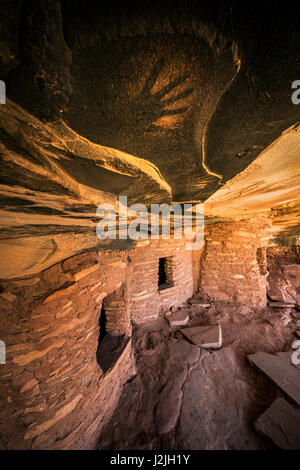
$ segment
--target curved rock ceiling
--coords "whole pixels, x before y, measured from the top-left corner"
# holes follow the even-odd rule
[[[1,2],[0,74],[7,84],[7,104],[0,107],[1,177],[0,185],[1,219],[0,249],[3,253],[0,277],[16,277],[40,270],[67,256],[100,244],[95,235],[96,207],[102,202],[116,203],[118,195],[127,195],[131,203],[203,201],[210,220],[246,216],[268,211],[277,222],[278,231],[291,233],[297,239],[299,221],[296,202],[299,198],[300,141],[297,124],[300,119],[300,107],[291,102],[291,83],[300,77],[300,22],[298,12],[293,8],[265,10],[251,2],[246,9],[240,2],[230,2],[221,8],[219,2],[171,2],[149,3],[146,10],[141,2],[103,2],[75,0],[32,1],[12,0],[8,6]]]
[[[297,124],[287,130],[258,156],[245,170],[237,175],[229,181],[220,189],[205,201],[206,215],[222,218],[231,217],[242,217],[245,215],[257,214],[269,211],[274,206],[292,201],[296,201],[299,197],[300,167],[299,155],[300,141],[300,126]]]

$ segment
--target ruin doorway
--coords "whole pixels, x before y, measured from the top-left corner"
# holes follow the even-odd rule
[[[122,285],[121,288],[115,291],[103,299],[99,320],[99,335],[98,346],[96,354],[97,361],[104,373],[113,367],[122,353],[129,340],[129,330],[130,326],[129,311],[124,288]]]

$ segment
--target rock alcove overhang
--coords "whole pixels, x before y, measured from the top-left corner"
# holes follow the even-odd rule
[[[95,214],[97,205],[102,202],[116,203],[118,195],[127,195],[131,202],[207,201],[207,212],[210,219],[252,215],[297,200],[299,168],[297,161],[297,127],[290,129],[299,119],[300,107],[291,103],[291,83],[300,76],[299,53],[299,20],[292,7],[283,11],[274,6],[271,12],[249,4],[246,10],[233,1],[226,7],[212,2],[191,7],[190,2],[175,2],[157,7],[151,3],[146,11],[139,2],[132,2],[130,8],[120,4],[113,6],[102,2],[62,1],[24,2],[16,0],[6,7],[1,22],[5,44],[1,43],[1,73],[7,84],[8,105],[0,108],[2,154],[1,205],[1,245],[10,266],[15,265],[13,251],[24,261],[24,267],[11,272],[10,276],[30,273],[32,268],[39,269],[66,256],[99,244],[95,234]],[[255,205],[248,201],[249,191],[255,193]],[[261,167],[260,162],[264,155],[268,156]],[[276,147],[276,156],[268,151]],[[280,229],[290,226],[291,219]],[[274,179],[278,187],[274,192]]]

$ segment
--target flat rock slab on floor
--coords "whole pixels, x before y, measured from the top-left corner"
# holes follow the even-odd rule
[[[255,429],[272,440],[275,445],[284,450],[300,450],[300,411],[290,404],[283,398],[277,398],[269,408],[259,417],[255,423]]]
[[[269,302],[269,307],[276,308],[294,308],[296,304],[288,302],[277,301],[275,302]]]
[[[275,355],[285,360],[290,364],[297,368],[299,371],[300,369],[300,364],[296,365],[297,364],[293,364],[292,360],[292,356],[295,351],[293,350],[286,352],[280,352]],[[299,379],[300,381],[300,378]]]
[[[269,291],[268,292],[268,297],[272,300],[270,301],[277,302],[283,302],[284,300],[282,294],[278,295],[276,295],[276,294]]]
[[[200,308],[209,308],[212,306],[210,305],[212,304],[203,302],[196,300],[198,299],[190,299],[189,302],[190,305],[196,306]]]
[[[177,312],[168,314],[167,313],[166,318],[171,326],[179,326],[186,325],[189,319],[189,315],[187,311],[183,310],[178,310]]]
[[[300,371],[287,361],[278,356],[262,352],[247,356],[250,362],[250,363],[258,369],[263,374],[271,380],[275,385],[279,387],[281,391],[289,397],[296,405],[300,407]]]
[[[222,347],[222,334],[221,325],[205,325],[207,326],[202,326],[182,329],[181,332],[188,340],[197,346],[203,348],[214,348],[214,349]]]

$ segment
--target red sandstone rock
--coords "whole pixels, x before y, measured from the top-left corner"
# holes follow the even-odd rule
[[[269,304],[268,305],[273,308],[294,308],[295,306],[295,304],[294,303],[282,302],[269,302]]]
[[[79,271],[72,275],[75,281],[76,282],[93,273],[98,269],[99,269],[99,265],[97,264],[96,264],[92,266],[81,270],[82,271]]]
[[[187,323],[189,319],[189,315],[187,311],[183,310],[179,310],[175,313],[169,314],[166,315],[166,318],[171,326],[179,326],[187,324]]]
[[[284,398],[277,398],[273,403],[258,419],[255,423],[255,428],[261,433],[265,435],[275,443],[280,449],[291,450],[299,450],[300,446],[300,435],[299,431],[300,427],[300,411],[287,402]]]
[[[235,301],[252,307],[264,307],[266,303],[266,248],[268,239],[267,230],[268,221],[263,219],[254,221],[239,221],[216,224],[206,226],[205,234],[206,244],[201,261],[200,293],[203,299],[212,300]],[[217,240],[220,244],[211,244]]]
[[[0,297],[3,316],[1,326],[7,340],[7,355],[10,362],[0,368],[5,400],[0,412],[5,419],[9,416],[9,427],[0,430],[8,442],[14,442],[17,448],[87,448],[98,435],[117,404],[123,385],[134,372],[134,359],[129,340],[120,361],[105,375],[96,360],[96,351],[99,338],[99,319],[102,305],[106,310],[108,330],[115,334],[131,335],[131,322],[141,324],[171,309],[175,310],[191,297],[194,286],[193,281],[192,258],[184,249],[184,243],[179,240],[172,242],[159,240],[145,246],[130,251],[131,263],[127,262],[128,253],[112,252],[97,254],[82,254],[71,258],[39,274],[39,280],[13,286],[12,282],[6,283],[4,293],[10,293],[16,297],[13,305]],[[259,298],[266,296],[265,285],[260,276],[254,249],[236,246],[232,257],[232,247],[218,252],[224,240],[221,231],[216,230],[217,244],[208,245],[208,252],[204,257],[203,276],[201,289],[215,293],[216,297],[225,294],[229,296],[233,287],[233,297],[245,300],[259,287]],[[182,362],[191,364],[199,359],[200,349],[182,339],[174,344],[174,363],[168,365],[170,372]],[[165,256],[172,257],[171,269],[174,286],[158,291],[158,259]],[[149,360],[165,347],[161,339],[161,332],[157,332],[156,338],[141,350]],[[57,420],[52,421],[57,412],[70,404],[77,393],[85,396],[81,403]],[[160,432],[176,424],[178,401],[170,413],[165,413],[165,424],[160,421]],[[201,292],[195,303],[191,301],[191,311],[204,309],[205,296]],[[20,413],[19,390],[22,390],[22,408],[24,414]],[[217,255],[223,256],[224,262],[216,264]],[[77,283],[68,284],[78,272]],[[242,278],[234,278],[237,268]],[[180,398],[180,392],[177,386],[176,396]],[[187,344],[192,351],[183,350]],[[256,303],[255,299],[251,297],[249,303]],[[25,433],[32,438],[24,440]],[[152,386],[151,380],[147,380],[148,387]]]
[[[10,293],[11,292],[8,292],[0,294],[1,299],[5,300],[6,301],[11,303],[15,301],[16,300],[16,296]]]
[[[190,341],[197,346],[201,348],[207,349],[211,348],[216,349],[220,348],[222,345],[222,331],[220,325],[206,325],[208,326],[203,326],[188,328],[180,330],[183,335]]]
[[[55,300],[63,298],[66,298],[68,294],[75,291],[76,287],[75,283],[68,286],[68,287],[60,289],[56,291],[44,299],[43,304],[46,304]]]

